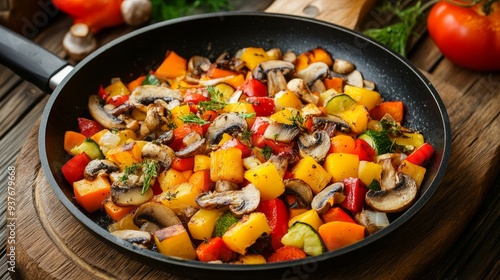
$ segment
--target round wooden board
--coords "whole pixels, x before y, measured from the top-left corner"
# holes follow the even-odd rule
[[[498,139],[500,132],[500,119],[497,114],[500,95],[487,94],[481,99],[474,99],[463,95],[454,88],[441,81],[429,76],[442,97],[450,116],[453,131],[452,152],[447,172],[441,184],[433,196],[419,213],[384,239],[371,246],[365,255],[340,263],[333,268],[320,263],[317,267],[294,270],[289,274],[281,276],[315,279],[403,279],[416,278],[449,250],[480,205],[498,173],[500,146]],[[131,259],[102,242],[83,227],[60,203],[48,184],[41,169],[37,146],[38,124],[32,130],[24,145],[16,164],[16,216],[11,218],[16,218],[16,273],[10,274],[14,278],[39,279],[124,279],[140,278],[185,279],[182,275],[175,275],[155,269]],[[464,108],[463,104],[476,104],[480,111],[471,106]],[[478,134],[487,128],[489,133]]]

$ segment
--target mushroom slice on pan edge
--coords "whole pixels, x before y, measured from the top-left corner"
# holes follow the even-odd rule
[[[311,203],[311,207],[316,210],[320,214],[325,213],[332,206],[329,201],[333,198],[335,203],[340,203],[345,197],[343,193],[344,189],[344,184],[340,182],[336,182],[326,187],[317,194],[314,197]]]
[[[88,103],[88,108],[91,116],[104,127],[110,129],[125,129],[126,125],[122,120],[108,113],[103,107],[100,102],[100,97],[96,95],[90,95]]]
[[[111,233],[111,234],[119,238],[129,242],[133,244],[142,248],[149,249],[151,249],[154,243],[152,234],[146,231],[140,230],[117,230],[112,232]]]
[[[221,192],[217,192],[203,193],[196,198],[196,202],[201,208],[206,209],[215,209],[224,207],[229,205],[229,209],[235,216],[240,217],[244,215],[244,214],[248,214],[256,210],[259,205],[260,201],[260,191],[252,184],[250,184],[240,190],[233,190]]]

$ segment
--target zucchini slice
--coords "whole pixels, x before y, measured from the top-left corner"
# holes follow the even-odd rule
[[[291,246],[302,249],[305,253],[311,256],[316,256],[326,252],[326,247],[318,232],[314,228],[308,224],[303,222],[295,222],[289,229],[287,233],[282,237],[281,241],[284,245]]]
[[[325,106],[327,113],[334,115],[336,115],[349,109],[353,107],[356,103],[356,102],[353,98],[346,94],[339,94],[334,96],[329,100]]]
[[[393,143],[390,139],[386,133],[373,130],[368,130],[359,135],[357,139],[361,139],[367,142],[374,150],[376,155],[380,155],[385,154],[391,152],[391,150]]]

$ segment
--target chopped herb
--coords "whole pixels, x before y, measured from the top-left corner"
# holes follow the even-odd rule
[[[238,113],[239,117],[240,117],[244,119],[254,118],[256,115],[256,113]]]
[[[172,191],[168,191],[165,193],[165,197],[164,198],[169,201],[175,199],[176,199],[176,197],[178,193],[178,191],[174,193],[170,192]]]
[[[261,151],[262,152],[260,152],[263,157],[267,160],[269,159],[272,153],[272,151],[271,147],[270,147],[266,145]]]
[[[142,165],[143,165],[144,181],[142,190],[141,194],[144,194],[150,187],[151,182],[152,178],[154,178],[158,176],[157,172],[159,168],[159,166],[158,162],[154,160],[149,160],[151,161],[144,161]]]
[[[304,125],[304,120],[303,116],[299,113],[296,114],[296,115],[289,118],[289,119],[292,123],[292,125],[296,125],[299,129],[307,131],[307,129]]]
[[[369,190],[378,191],[382,190],[381,189],[380,183],[377,180],[373,179],[373,180],[368,187]]]
[[[379,124],[383,131],[384,132],[389,135],[396,136],[400,134],[401,133],[401,129],[399,125],[394,121],[389,119],[386,119],[382,118],[379,122]]]
[[[195,114],[191,112],[190,114],[178,117],[181,120],[186,123],[193,123],[202,125],[206,124],[210,123],[209,122],[202,119],[202,118]]]
[[[133,165],[125,167],[124,172],[122,176],[120,176],[119,181],[123,182],[128,180],[128,178],[130,175],[137,174],[137,173],[141,168],[141,164],[139,163],[134,163]]]
[[[241,136],[242,140],[247,141],[245,142],[249,142],[251,141],[250,137],[251,139],[251,132],[250,130],[246,130],[242,132]]]
[[[215,111],[223,109],[227,104],[222,98],[223,98],[223,94],[213,86],[207,86],[206,89],[210,96],[210,100],[208,101],[201,101],[198,103],[198,107],[202,110],[213,110]]]

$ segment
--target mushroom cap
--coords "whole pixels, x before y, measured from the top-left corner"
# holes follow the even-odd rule
[[[157,160],[164,168],[169,169],[175,156],[174,150],[168,146],[159,143],[151,142],[147,142],[143,147],[141,151],[141,157],[144,159]]]
[[[296,125],[287,124],[279,123],[275,121],[270,121],[269,124],[264,133],[264,138],[273,140],[286,143],[291,143],[300,132],[300,128]]]
[[[294,195],[297,198],[297,202],[301,208],[309,208],[313,199],[313,193],[311,188],[308,183],[300,179],[296,178],[290,178],[284,180],[285,189],[285,193]]]
[[[104,127],[110,129],[125,129],[126,127],[125,123],[120,119],[106,112],[102,105],[101,106],[100,97],[96,95],[90,95],[88,103],[88,108],[91,116]]]
[[[287,75],[292,74],[295,68],[294,64],[292,62],[281,60],[270,60],[259,63],[253,70],[252,75],[253,77],[261,81],[266,81],[267,76],[269,72],[281,72],[283,76]]]
[[[112,200],[114,204],[121,206],[135,206],[140,205],[147,202],[152,198],[154,194],[152,188],[150,188],[143,194],[143,183],[142,179],[137,182],[123,181],[115,181],[111,186],[110,194]]]
[[[354,64],[348,61],[341,59],[335,59],[333,65],[333,71],[337,73],[345,75],[346,74],[348,74],[355,70],[355,68]]]
[[[322,62],[315,62],[313,63],[312,63],[306,68],[302,70],[297,73],[297,77],[303,79],[309,88],[311,88],[317,80],[321,80],[325,78],[329,75],[330,72],[329,67],[326,63]]]
[[[308,103],[313,103],[311,104],[317,105],[319,101],[319,97],[316,95],[312,93],[307,84],[303,79],[299,78],[295,78],[290,80],[287,84],[287,88],[298,96],[304,101]]]
[[[331,143],[330,137],[329,137],[328,133],[322,130],[317,130],[311,134],[307,133],[301,134],[298,138],[297,144],[298,144],[300,155],[303,157],[310,156],[318,162],[322,162],[324,160],[330,149]]]
[[[167,102],[173,101],[174,100],[183,101],[183,97],[177,90],[171,89],[165,86],[151,85],[142,85],[134,89],[130,95],[129,102],[137,108],[142,108],[146,105],[153,103],[156,99],[161,99]]]
[[[326,187],[321,191],[315,195],[311,203],[311,207],[316,210],[320,214],[325,213],[331,207],[330,200],[334,197],[334,203],[337,202],[336,196],[341,194],[343,198],[344,184],[341,182],[336,182]]]
[[[240,133],[248,129],[248,125],[246,121],[237,114],[235,113],[223,113],[216,117],[210,125],[207,130],[205,135],[209,145],[212,146],[217,145],[220,141],[224,133],[233,134]]]
[[[392,213],[404,211],[412,205],[417,196],[418,189],[415,180],[411,177],[399,171],[396,176],[397,178],[396,186],[391,189],[375,191],[371,190],[366,193],[365,200],[368,205],[375,210],[387,213]]]
[[[331,115],[327,114],[328,115],[317,116],[313,116],[313,125],[315,129],[321,129],[327,131],[334,130],[338,130],[345,133],[350,133],[351,129],[349,124],[345,120],[340,117],[335,115]]]
[[[148,202],[143,204],[136,210],[133,221],[136,226],[141,227],[145,223],[152,223],[158,226],[158,228],[165,228],[177,224],[181,224],[181,221],[175,213],[175,212],[168,207],[160,203]]]
[[[106,173],[108,174],[119,170],[119,167],[113,162],[109,160],[101,159],[94,159],[88,163],[84,170],[84,178],[91,181],[95,179],[99,174]]]
[[[203,209],[216,209],[224,207],[229,205],[229,209],[235,216],[240,217],[246,214],[248,214],[256,210],[259,205],[260,201],[260,191],[252,184],[250,184],[240,190],[232,190],[221,192],[209,192],[200,194],[196,199],[196,203]]]

